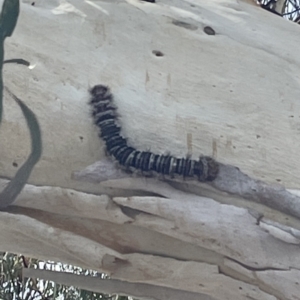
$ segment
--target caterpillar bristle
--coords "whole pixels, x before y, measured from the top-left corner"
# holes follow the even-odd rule
[[[197,178],[200,182],[212,181],[217,177],[219,169],[219,164],[211,157],[202,156],[197,160],[193,160],[189,154],[186,158],[177,158],[169,154],[163,155],[154,154],[150,151],[139,151],[132,147],[128,146],[127,141],[121,134],[121,128],[118,124],[118,119],[117,108],[113,101],[113,96],[108,86],[99,84],[93,87],[89,90],[91,97],[89,103],[92,108],[91,114],[95,125],[100,129],[99,136],[105,142],[107,154],[115,158],[119,164],[129,171],[133,172],[138,171],[147,176],[157,173],[160,176],[173,178],[178,175],[185,179],[190,178]]]

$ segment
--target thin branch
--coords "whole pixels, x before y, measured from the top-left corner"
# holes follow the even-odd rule
[[[200,293],[190,292],[180,290],[171,288],[147,284],[137,283],[133,283],[117,280],[110,279],[100,280],[94,277],[80,275],[76,275],[68,273],[34,269],[25,269],[24,275],[28,277],[42,278],[46,280],[50,280],[65,285],[78,287],[82,289],[101,293],[125,295],[141,298],[150,298],[162,300],[183,300],[181,299],[190,300],[213,300],[211,297]]]

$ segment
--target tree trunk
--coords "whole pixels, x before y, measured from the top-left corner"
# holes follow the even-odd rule
[[[1,250],[67,263],[108,273],[113,280],[105,282],[63,274],[26,270],[24,275],[46,278],[92,290],[159,299],[201,299],[206,300],[247,299],[268,300],[279,299],[300,300],[300,196],[299,131],[300,58],[297,52],[299,31],[298,26],[245,1],[189,1],[161,0],[151,3],[136,0],[118,1],[73,1],[67,2],[47,1],[22,3],[20,17],[14,34],[6,43],[5,59],[22,58],[30,62],[30,67],[8,64],[4,67],[4,83],[35,112],[39,120],[43,136],[43,156],[14,205],[0,213],[0,230]],[[88,88],[99,83],[108,85],[113,93],[123,135],[134,148],[159,154],[170,153],[177,157],[211,155],[219,164],[219,174],[213,182],[155,177],[151,178],[124,172],[104,151],[104,142],[98,138],[90,113]],[[0,132],[0,184],[4,186],[28,155],[30,144],[25,123],[17,105],[5,93],[3,121]]]

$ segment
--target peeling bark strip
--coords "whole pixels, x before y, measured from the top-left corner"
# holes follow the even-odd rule
[[[101,85],[95,85],[90,91],[91,96],[90,104],[93,108],[92,113],[95,125],[102,129],[98,136],[105,140],[107,152],[117,160],[122,166],[131,171],[137,170],[148,176],[154,173],[170,176],[172,178],[178,175],[184,178],[196,178],[200,181],[213,181],[217,176],[219,169],[219,165],[215,160],[210,157],[201,156],[198,161],[187,158],[177,158],[170,155],[160,155],[147,151],[139,151],[134,148],[127,145],[127,140],[120,135],[121,129],[116,123],[117,118],[116,111],[113,101],[113,96],[108,87]]]

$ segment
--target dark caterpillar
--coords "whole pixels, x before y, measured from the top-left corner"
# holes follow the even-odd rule
[[[210,157],[200,157],[199,161],[186,158],[178,158],[168,155],[159,155],[146,151],[139,151],[132,147],[128,146],[125,138],[120,134],[121,129],[116,123],[117,117],[112,95],[109,88],[103,85],[97,85],[90,89],[91,98],[90,103],[92,107],[92,114],[95,125],[101,129],[101,133],[99,133],[99,137],[105,141],[108,154],[114,157],[119,163],[127,169],[132,171],[137,170],[142,171],[143,174],[149,175],[156,173],[169,176],[173,178],[177,175],[187,178],[193,177],[203,182],[206,181],[211,181],[215,179],[218,173],[219,167],[218,163]]]

